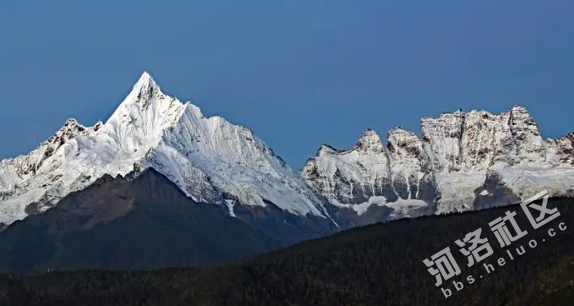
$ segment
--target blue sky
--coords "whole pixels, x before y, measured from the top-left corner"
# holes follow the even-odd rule
[[[557,137],[574,130],[574,19],[574,1],[564,0],[541,1],[537,0],[425,1],[394,0],[282,1],[0,1],[0,159],[29,152],[59,128],[69,116],[88,126],[108,117],[144,70],[149,71],[166,93],[194,102],[208,115],[219,115],[250,128],[297,170],[324,142],[342,148],[351,147],[365,128],[374,128],[384,137],[389,128],[399,125],[418,133],[420,117],[440,115],[441,111],[483,109],[499,113],[517,104],[527,107],[538,123],[544,137]]]

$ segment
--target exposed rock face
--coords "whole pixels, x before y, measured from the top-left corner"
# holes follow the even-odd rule
[[[434,212],[432,206],[436,205],[436,212],[443,213],[483,208],[514,203],[545,189],[557,196],[569,196],[574,189],[574,133],[557,140],[543,140],[534,121],[525,108],[516,105],[512,110],[496,115],[483,111],[444,113],[437,118],[425,118],[421,119],[422,135],[421,140],[413,133],[400,128],[393,129],[388,133],[387,150],[381,149],[382,144],[374,145],[368,156],[360,151],[361,143],[365,143],[365,135],[375,135],[374,131],[368,130],[352,150],[340,151],[323,144],[316,157],[310,159],[302,171],[303,177],[322,194],[337,205],[351,208],[361,215],[369,211],[369,207],[382,206],[391,207],[400,201],[404,212],[404,204],[421,201],[427,205],[426,212]],[[376,192],[357,192],[347,186],[359,186],[360,191],[371,185]],[[377,181],[373,177],[385,179]]]
[[[530,117],[526,109],[522,107],[514,107],[510,113],[510,128],[512,132],[513,139],[516,146],[517,155],[515,161],[517,163],[539,163],[544,161],[546,157],[546,151],[545,147],[546,145],[539,132],[536,123],[533,118]]]
[[[547,140],[547,161],[554,166],[565,165],[574,165],[574,132],[567,135],[556,140],[551,139]]]
[[[459,111],[452,113],[444,113],[438,118],[424,118],[421,120],[422,130],[422,137],[424,148],[428,155],[431,162],[431,167],[435,173],[455,171],[460,169],[461,161],[461,150],[460,146],[465,122],[465,114]]]
[[[517,106],[510,111],[496,116],[485,111],[472,111],[466,114],[460,111],[444,114],[437,118],[422,118],[422,134],[425,147],[432,161],[434,172],[473,171],[485,171],[496,162],[502,162],[512,165],[522,163],[537,163],[544,162],[546,154],[545,145],[534,121],[523,107]]]
[[[302,171],[302,176],[334,205],[340,209],[336,214],[336,220],[344,226],[360,225],[378,221],[402,217],[421,215],[420,211],[433,210],[436,195],[432,173],[429,169],[429,160],[424,151],[421,141],[412,133],[397,127],[388,133],[388,146],[386,147],[374,130],[366,130],[353,148],[345,151],[336,150],[326,145],[321,146],[316,157],[309,159]],[[392,202],[396,205],[385,205]],[[353,214],[362,216],[357,218]]]
[[[85,127],[81,125],[74,119],[68,119],[62,127],[52,136],[41,144],[36,149],[26,156],[20,156],[16,158],[3,160],[0,164],[1,169],[12,167],[14,171],[0,171],[0,191],[6,191],[9,187],[8,182],[19,182],[34,175],[38,169],[42,166],[43,162],[53,156],[56,151],[70,140],[80,136],[84,136],[100,129],[103,123],[99,122],[92,127]]]
[[[421,199],[428,203],[432,203],[436,197],[434,177],[430,167],[430,161],[423,148],[423,144],[415,134],[400,128],[396,128],[389,131],[387,139],[388,145],[387,144],[390,160],[390,170],[392,181],[393,190],[399,198],[406,199]]]
[[[317,157],[309,159],[302,171],[303,177],[314,187],[318,190],[332,203],[339,206],[352,203],[360,203],[367,202],[369,198],[381,196],[392,199],[396,199],[396,195],[393,191],[391,177],[389,155],[380,138],[374,130],[366,130],[353,148],[345,151],[338,151],[329,146],[323,144],[318,151]]]

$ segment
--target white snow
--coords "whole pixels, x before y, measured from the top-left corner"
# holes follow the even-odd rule
[[[442,173],[436,176],[437,184],[437,189],[441,192],[441,197],[437,204],[438,204],[437,214],[465,211],[473,207],[474,200],[476,196],[474,191],[481,186],[482,186],[486,178],[486,173],[480,172],[472,172],[468,173],[458,172],[453,172],[451,173]]]
[[[458,111],[454,113],[444,113],[438,118],[425,118],[421,119],[422,138],[428,140],[423,142],[425,150],[431,161],[432,168],[437,173],[444,171],[447,172],[456,170],[460,167],[458,157],[460,154],[460,139],[464,122],[464,113]]]
[[[323,204],[299,175],[281,161],[267,146],[248,129],[231,124],[221,117],[205,117],[198,107],[188,102],[184,104],[176,99],[164,94],[148,73],[144,73],[124,100],[104,125],[100,123],[91,128],[76,128],[75,121],[55,134],[56,145],[46,142],[29,155],[3,161],[0,165],[0,222],[8,224],[27,216],[25,209],[28,204],[38,202],[44,211],[71,192],[85,188],[104,174],[125,175],[137,168],[153,167],[174,182],[188,195],[199,201],[231,205],[225,199],[236,199],[245,205],[258,205],[265,206],[268,201],[289,212],[300,215],[310,214],[325,217]],[[44,154],[49,147],[54,149],[48,157]]]
[[[369,200],[365,202],[357,204],[342,204],[335,200],[332,204],[339,207],[349,208],[356,212],[359,216],[363,215],[367,212],[370,207],[375,206],[381,207],[385,206],[393,210],[393,216],[410,217],[410,210],[428,206],[429,204],[421,200],[415,199],[399,199],[393,202],[388,202],[384,196],[374,196],[369,198]]]
[[[512,167],[505,167],[502,165],[497,165],[492,169],[502,174],[503,182],[519,196],[523,200],[530,198],[542,190],[547,190],[550,196],[561,196],[574,197],[574,168],[569,166],[553,167],[534,167],[527,165],[519,165]]]
[[[413,199],[404,199],[400,198],[396,201],[384,205],[394,210],[391,217],[398,218],[408,218],[412,217],[411,214],[414,210],[418,209],[423,208],[429,205],[429,204],[421,200]]]
[[[574,133],[556,140],[542,140],[535,122],[524,108],[518,106],[497,116],[484,111],[444,113],[437,118],[425,118],[421,120],[422,137],[401,128],[392,129],[388,134],[386,147],[374,130],[366,130],[351,150],[337,150],[325,145],[321,146],[316,157],[309,159],[300,175],[287,166],[265,143],[246,128],[232,124],[219,116],[205,117],[198,107],[164,94],[149,74],[144,73],[124,100],[104,125],[101,121],[92,127],[85,127],[71,119],[49,139],[29,154],[0,162],[0,222],[8,224],[27,216],[26,207],[33,202],[42,213],[72,191],[81,190],[105,174],[116,176],[151,167],[162,173],[195,201],[224,205],[233,217],[235,205],[251,205],[266,206],[269,201],[284,210],[302,216],[309,214],[328,218],[321,195],[333,205],[351,208],[361,216],[373,205],[391,207],[397,216],[409,216],[410,212],[430,203],[419,194],[424,183],[425,188],[435,188],[440,197],[437,214],[472,209],[476,190],[484,185],[487,174],[494,171],[513,192],[524,199],[546,188],[552,196],[574,196]],[[386,195],[399,200],[388,203]],[[484,189],[480,195],[489,194]]]
[[[388,132],[388,150],[377,137],[377,150],[364,151],[359,144],[366,138],[373,138],[374,130],[363,136],[352,150],[340,151],[325,145],[321,147],[317,156],[309,160],[302,172],[303,177],[322,194],[332,202],[347,206],[356,206],[357,212],[364,212],[371,202],[370,198],[365,200],[349,187],[349,181],[356,186],[373,186],[390,189],[399,196],[398,201],[420,199],[420,184],[427,183],[434,186],[440,197],[436,203],[438,214],[472,209],[476,196],[475,191],[484,185],[488,172],[495,172],[506,186],[523,199],[547,188],[551,196],[574,196],[574,132],[557,140],[543,140],[534,121],[524,107],[516,106],[509,111],[496,115],[483,111],[444,113],[437,118],[425,118],[421,119],[422,140],[413,133],[397,127]],[[402,184],[406,184],[408,193],[400,195],[396,190]],[[384,193],[381,189],[378,194],[372,193],[374,198]],[[411,187],[416,187],[417,193],[411,193]],[[488,190],[483,190],[482,195],[490,194]],[[384,182],[374,178],[389,180]]]
[[[345,151],[335,151],[327,146],[322,146],[319,150],[317,158],[309,160],[307,164],[302,171],[302,175],[310,184],[318,189],[330,202],[353,203],[353,184],[360,186],[373,194],[380,192],[381,185],[380,180],[390,178],[388,154],[379,137],[373,130],[367,130],[352,149]],[[317,172],[320,176],[319,178],[310,178]],[[344,182],[338,181],[338,177],[345,178]],[[339,193],[343,197],[338,197]]]
[[[417,199],[419,196],[419,189],[421,182],[425,175],[429,161],[424,151],[422,143],[415,134],[398,127],[389,131],[387,140],[388,142],[390,162],[390,171],[394,189],[397,183],[405,184],[408,191],[407,195],[407,199]],[[411,184],[416,184],[416,193],[412,194]]]
[[[352,208],[358,215],[361,215],[367,212],[368,208],[374,205],[378,206],[382,206],[386,205],[386,198],[382,196],[373,196],[366,202],[354,205],[352,205],[348,204],[347,208],[348,207]]]

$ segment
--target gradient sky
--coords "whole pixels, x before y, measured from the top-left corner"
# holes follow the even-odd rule
[[[482,109],[498,113],[519,104],[528,108],[545,137],[557,137],[574,130],[574,0],[512,0],[451,1],[372,0],[284,1],[109,1],[0,1],[0,159],[29,152],[59,128],[69,116],[76,118],[86,126],[108,118],[144,70],[149,71],[165,92],[184,101],[191,100],[207,115],[222,115],[232,122],[249,127],[295,169],[300,169],[306,159],[315,154],[321,142],[348,149],[367,128],[375,128],[384,138],[389,128],[399,125],[419,133],[420,117],[437,116],[444,111]]]

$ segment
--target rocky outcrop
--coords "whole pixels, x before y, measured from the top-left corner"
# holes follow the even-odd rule
[[[421,211],[419,206],[404,209],[405,203],[426,203],[425,212],[445,213],[485,208],[515,203],[544,189],[548,189],[554,196],[569,196],[574,188],[574,133],[555,140],[543,140],[534,120],[525,108],[516,105],[509,111],[496,115],[483,111],[474,110],[467,113],[460,110],[452,113],[444,113],[436,118],[422,118],[421,123],[421,138],[412,132],[396,127],[388,133],[386,151],[374,131],[368,129],[352,150],[338,150],[323,144],[316,157],[309,159],[302,172],[303,177],[323,195],[340,207],[350,208],[360,215],[367,213],[370,207],[397,207],[396,203],[400,203],[402,211]],[[363,143],[371,143],[369,153],[359,150]],[[372,216],[364,216],[365,220],[372,221]],[[366,192],[362,190],[376,190],[376,192]],[[383,178],[378,181],[372,178]]]
[[[554,166],[565,165],[574,165],[574,132],[555,140],[550,139],[546,141],[547,149],[547,162]]]
[[[343,151],[336,150],[327,145],[321,146],[317,153],[317,157],[309,159],[302,171],[302,175],[309,184],[315,188],[333,204],[340,206],[351,203],[366,203],[370,198],[383,196],[388,199],[396,199],[397,195],[393,190],[390,166],[389,153],[377,133],[370,129],[365,131],[352,149]]]
[[[424,151],[423,144],[415,134],[399,127],[391,130],[388,134],[387,139],[390,162],[390,171],[393,190],[399,199],[421,199],[428,203],[432,203],[436,199],[434,175],[431,169],[430,160]]]

